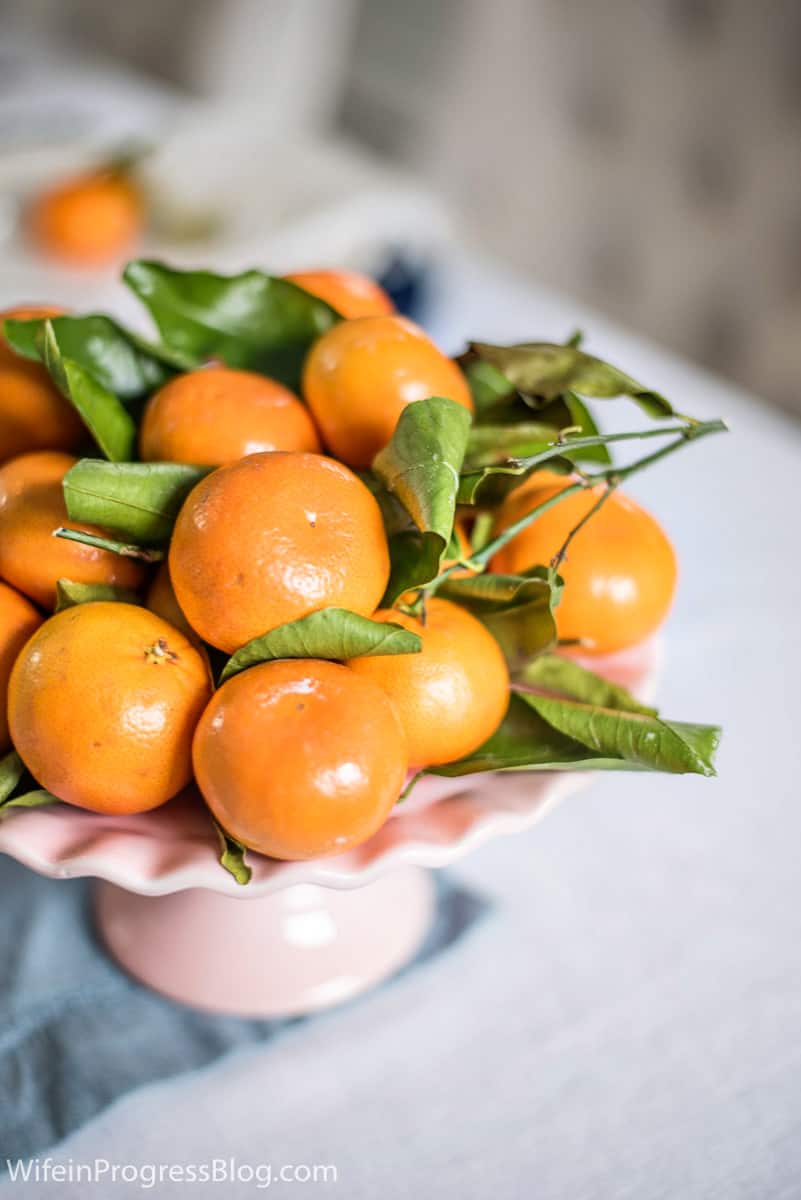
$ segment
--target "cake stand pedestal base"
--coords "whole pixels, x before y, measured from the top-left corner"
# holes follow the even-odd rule
[[[430,926],[434,909],[434,887],[430,872],[413,866],[389,872],[365,886],[344,890],[304,884],[293,885],[263,897],[240,899],[196,889],[153,897],[133,893],[103,881],[96,888],[96,918],[100,935],[117,962],[137,980],[175,1000],[209,1011],[259,1018],[299,1015],[338,1004],[376,985],[413,957]]]

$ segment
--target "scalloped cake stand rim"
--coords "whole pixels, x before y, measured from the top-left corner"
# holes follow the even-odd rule
[[[196,888],[245,899],[263,897],[300,883],[345,890],[367,885],[393,869],[406,866],[441,868],[454,862],[493,837],[517,833],[530,828],[561,800],[591,782],[589,771],[549,772],[516,771],[455,778],[428,777],[419,782],[411,797],[370,841],[346,854],[302,862],[277,862],[252,854],[253,879],[247,887],[240,886],[216,862],[214,835],[197,798],[181,797],[160,809],[133,817],[104,817],[68,808],[26,810],[11,814],[0,823],[0,853],[8,854],[36,872],[54,878],[95,877],[142,896],[161,896]],[[590,664],[607,676],[625,684],[646,701],[653,695],[663,659],[661,640],[655,638],[629,651]]]

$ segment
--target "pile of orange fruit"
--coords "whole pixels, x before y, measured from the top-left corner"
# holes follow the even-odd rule
[[[512,615],[482,587],[507,586],[517,595],[548,586],[549,653],[579,673],[571,653],[605,655],[641,642],[659,627],[671,608],[677,564],[668,538],[652,517],[605,479],[595,482],[561,452],[582,429],[560,429],[538,470],[503,452],[475,459],[481,484],[506,480],[503,497],[470,505],[453,486],[449,523],[427,574],[404,576],[396,547],[415,547],[417,566],[431,552],[431,528],[408,495],[433,506],[458,470],[436,446],[436,421],[448,419],[468,434],[479,400],[467,359],[449,359],[370,279],[344,271],[313,271],[286,276],[277,287],[279,308],[315,304],[325,318],[292,348],[297,367],[273,375],[251,354],[253,337],[274,349],[272,333],[241,326],[187,358],[192,321],[150,305],[163,342],[158,350],[131,335],[125,350],[151,376],[133,400],[111,398],[135,430],[129,462],[101,462],[98,406],[110,393],[117,366],[86,345],[75,351],[82,320],[51,306],[15,308],[0,321],[0,622],[0,737],[17,789],[34,786],[38,795],[99,813],[130,814],[151,810],[193,786],[229,839],[280,860],[339,853],[368,839],[387,820],[412,774],[469,765],[506,765],[498,751],[515,684],[528,667],[486,616]],[[170,463],[191,466],[165,538],[139,546],[124,543],[115,520],[76,520],[82,453],[110,479],[169,480]],[[36,331],[35,350],[19,351],[26,328]],[[579,743],[555,720],[552,738]],[[530,608],[523,607],[519,635],[526,640]],[[199,272],[192,286],[217,287]]]

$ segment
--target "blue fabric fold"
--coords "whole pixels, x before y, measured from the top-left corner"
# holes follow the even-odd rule
[[[82,880],[54,881],[40,877],[10,859],[0,859],[0,1174],[6,1170],[6,1160],[26,1159],[53,1145],[129,1090],[203,1066],[241,1045],[269,1042],[290,1025],[315,1017],[255,1020],[206,1014],[169,1001],[131,980],[115,965],[95,939],[90,912],[90,882]],[[437,914],[423,947],[404,971],[413,970],[458,941],[487,910],[487,901],[438,873]]]

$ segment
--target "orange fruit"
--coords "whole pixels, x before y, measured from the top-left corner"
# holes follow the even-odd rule
[[[345,319],[392,314],[395,310],[394,304],[384,289],[369,277],[355,272],[343,270],[312,270],[289,273],[285,278],[328,304]]]
[[[328,606],[340,606],[368,616],[382,598],[389,576],[388,548],[379,506],[367,488],[346,466],[320,455],[297,452],[274,452],[252,455],[211,473],[197,484],[187,498],[176,521],[169,553],[170,575],[177,600],[193,629],[207,642],[228,653],[277,626]]]
[[[146,594],[146,607],[194,640],[196,635],[189,624],[178,603],[171,582],[167,561],[161,563],[153,577]]]
[[[16,457],[0,467],[0,515],[11,501],[17,499],[26,489],[51,483],[55,480],[60,483],[66,473],[77,461],[73,455],[56,450],[34,452]]]
[[[283,660],[261,664],[236,675],[215,692],[198,725],[193,744],[193,763],[198,786],[217,821],[242,844],[274,858],[294,860],[340,853],[365,841],[385,822],[401,791],[407,768],[405,739],[393,707],[380,688],[341,665],[321,660]]]
[[[368,468],[376,454],[390,441],[403,408],[409,403],[437,395],[452,399],[472,412],[473,404],[467,381],[455,363],[444,355],[417,325],[400,316],[377,316],[344,321],[333,326],[314,343],[307,357],[303,373],[303,393],[327,448],[338,458],[356,468]]]
[[[184,635],[143,607],[113,602],[94,602],[68,608],[44,622],[16,660],[9,686],[9,723],[15,747],[38,783],[67,803],[99,813],[124,814],[146,811],[164,803],[191,781],[191,737],[213,689],[207,665],[201,653]]]
[[[559,638],[582,640],[583,653],[606,654],[634,645],[653,633],[663,623],[671,607],[677,576],[676,556],[669,539],[654,518],[627,496],[616,490],[575,536],[559,569],[565,585],[555,616]],[[598,487],[573,494],[541,515],[497,553],[490,564],[494,572],[517,574],[537,564],[547,565],[559,551],[571,530],[587,514],[602,492]],[[500,532],[539,504],[569,486],[570,479],[543,483],[535,476],[508,496],[499,510],[495,533]]]
[[[0,583],[0,752],[5,753],[11,746],[7,717],[6,704],[9,678],[15,661],[24,644],[42,623],[43,618],[25,597],[4,583]]]
[[[434,597],[426,602],[425,621],[396,610],[380,610],[373,615],[373,620],[396,623],[420,635],[422,642],[421,653],[392,656],[370,656],[352,660],[348,665],[361,676],[379,685],[391,699],[406,734],[410,764],[415,767],[439,765],[459,759],[477,749],[494,733],[504,717],[509,703],[509,675],[501,649],[487,629],[473,615],[447,600]]]
[[[65,578],[82,583],[104,583],[131,589],[137,589],[144,580],[144,566],[136,560],[53,536],[55,530],[61,525],[100,535],[103,531],[96,526],[72,521],[68,518],[62,490],[63,477],[76,460],[69,455],[53,452],[39,452],[19,456],[0,467],[0,576],[46,609],[55,607],[57,579]]]
[[[146,461],[167,461],[206,465],[222,465],[253,453],[274,450],[320,451],[320,443],[314,424],[307,409],[293,393],[276,381],[256,373],[214,365],[180,375],[168,382],[151,397],[145,409],[139,435],[140,457]]]
[[[46,253],[75,264],[93,266],[115,260],[128,251],[140,233],[144,223],[144,205],[139,189],[121,172],[98,170],[62,182],[45,190],[31,202],[27,216],[31,238],[39,249]]]
[[[86,430],[77,413],[58,391],[43,366],[15,355],[2,335],[2,322],[9,318],[22,320],[59,315],[62,309],[29,306],[0,311],[0,462],[27,451],[47,448],[71,450],[80,446],[87,438]]]

